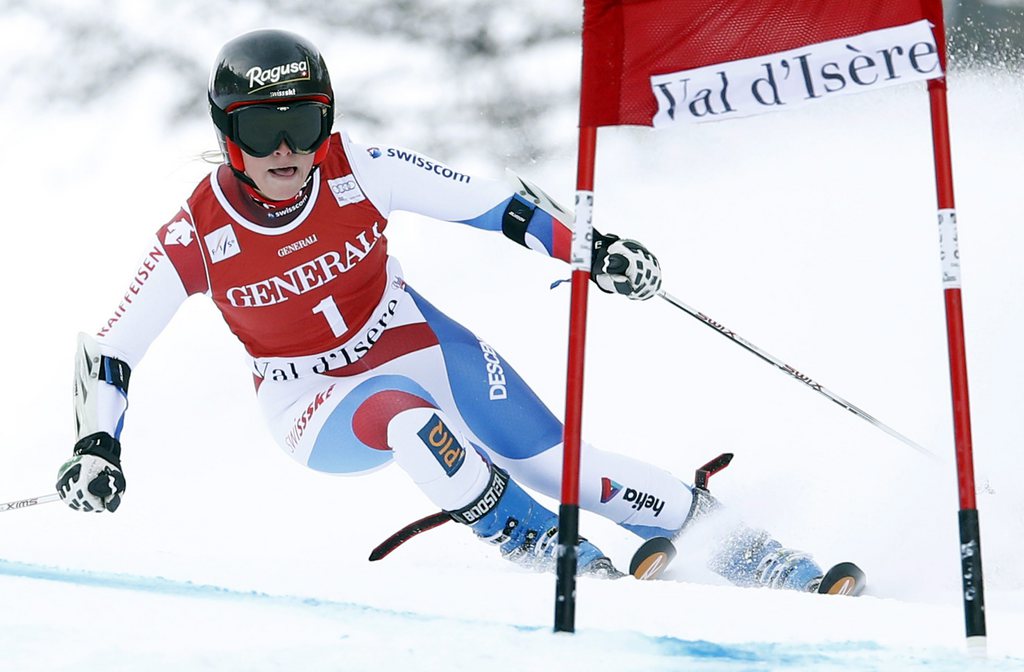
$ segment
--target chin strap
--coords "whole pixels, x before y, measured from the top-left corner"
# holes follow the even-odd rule
[[[232,163],[228,163],[229,167],[236,178],[242,182],[247,188],[247,190],[255,194],[258,194],[258,189],[254,181],[247,175],[243,171],[236,169]],[[266,200],[261,197],[257,196],[258,200]]]

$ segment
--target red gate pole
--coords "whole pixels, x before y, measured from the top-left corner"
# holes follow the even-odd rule
[[[974,653],[985,654],[986,636],[980,532],[976,503],[969,402],[961,293],[960,267],[952,173],[945,77],[930,80],[928,84],[931,112],[937,193],[939,230],[946,317],[959,501],[959,529],[964,611],[968,649]]]
[[[554,631],[559,632],[574,632],[579,510],[579,480],[587,306],[591,264],[593,187],[596,151],[596,127],[580,127],[575,220],[573,227],[571,292],[565,420],[563,442],[563,461],[559,527]]]

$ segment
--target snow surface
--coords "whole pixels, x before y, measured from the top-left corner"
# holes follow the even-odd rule
[[[380,563],[366,562],[369,550],[398,527],[434,510],[396,467],[353,480],[302,469],[274,446],[258,413],[243,352],[206,299],[189,300],[132,376],[132,405],[123,437],[128,493],[117,515],[82,515],[52,503],[0,517],[0,670],[456,670],[489,669],[774,670],[1024,669],[1024,571],[1020,562],[1024,521],[1021,327],[1024,323],[1024,270],[1013,255],[1022,248],[1020,167],[1024,149],[1024,88],[1017,73],[953,73],[950,95],[977,482],[984,549],[989,659],[973,661],[966,652],[958,570],[957,501],[927,98],[920,84],[826,103],[790,113],[656,133],[640,128],[601,131],[595,226],[645,241],[662,259],[667,290],[940,455],[934,463],[780,373],[661,300],[638,305],[594,292],[589,325],[585,436],[596,444],[653,461],[690,481],[694,468],[724,450],[737,453],[732,466],[712,481],[716,496],[789,545],[810,551],[825,565],[853,559],[869,573],[869,595],[850,599],[733,588],[699,567],[699,549],[685,546],[668,582],[579,580],[576,635],[552,634],[554,577],[514,568],[454,523],[417,538]],[[6,377],[0,413],[0,502],[48,493],[73,440],[70,382],[76,332],[96,328],[118,303],[151,236],[210,168],[194,157],[214,143],[204,118],[161,135],[146,108],[168,97],[156,81],[142,81],[140,97],[122,95],[73,117],[3,105],[6,192],[0,262],[5,318],[0,334]],[[391,246],[415,288],[499,349],[554,409],[563,409],[568,288],[548,289],[567,269],[496,236],[402,213],[387,228]],[[513,167],[571,203],[575,161],[570,152],[557,151],[536,164]],[[624,566],[639,540],[588,513],[581,530]],[[465,167],[497,176],[505,165],[481,147]]]

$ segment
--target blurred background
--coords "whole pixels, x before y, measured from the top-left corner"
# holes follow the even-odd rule
[[[335,66],[344,125],[359,137],[375,137],[384,129],[395,144],[415,141],[421,150],[453,161],[485,152],[515,163],[544,158],[557,151],[573,151],[579,73],[572,67],[542,67],[546,63],[573,64],[570,55],[579,51],[579,3],[537,0],[503,3],[490,0],[354,0],[327,4],[305,0],[239,0],[212,3],[184,1],[169,7],[163,2],[116,0],[1,0],[0,72],[3,76],[5,106],[26,104],[64,112],[88,106],[122,106],[147,73],[159,73],[162,91],[147,91],[147,116],[155,128],[196,122],[206,115],[205,85],[213,55],[233,26],[293,25],[309,35]],[[946,0],[950,68],[1018,69],[1024,57],[1024,0]]]
[[[946,0],[944,4],[947,28],[947,38],[952,63],[973,67],[1014,67],[1020,65],[1024,43],[1024,2],[1020,0]]]

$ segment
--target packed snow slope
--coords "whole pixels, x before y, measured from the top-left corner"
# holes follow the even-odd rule
[[[519,570],[453,523],[415,539],[378,564],[365,560],[374,544],[433,508],[395,466],[355,480],[308,472],[275,447],[257,410],[244,353],[206,298],[190,299],[133,374],[131,404],[123,437],[127,496],[116,515],[82,515],[55,503],[2,515],[0,528],[0,670],[244,670],[614,668],[636,670],[914,669],[1024,669],[1024,571],[1020,562],[1024,522],[1021,329],[1024,324],[1020,167],[1024,149],[1024,90],[1016,73],[959,72],[949,82],[978,501],[982,528],[989,641],[989,661],[971,663],[964,652],[957,527],[958,507],[927,96],[919,85],[816,104],[794,112],[669,131],[619,129],[600,132],[595,219],[597,228],[642,240],[662,259],[665,289],[936,453],[932,461],[759,360],[662,300],[635,303],[594,292],[590,304],[584,433],[595,444],[655,462],[689,482],[696,467],[723,451],[737,458],[711,485],[719,499],[787,544],[810,551],[824,565],[852,559],[869,573],[868,595],[849,599],[731,588],[701,567],[699,539],[687,542],[667,582],[580,580],[575,637],[552,635],[554,578]],[[211,168],[195,157],[215,143],[204,118],[167,131],[147,111],[169,97],[156,76],[74,116],[5,103],[0,113],[7,151],[0,275],[5,290],[0,345],[6,374],[0,406],[0,502],[46,494],[73,442],[70,383],[76,333],[97,329],[118,305],[152,236]],[[568,269],[488,233],[399,213],[386,232],[412,286],[497,348],[556,411],[563,408],[569,290],[548,286]],[[559,149],[534,164],[510,166],[571,204],[575,156]],[[639,540],[587,514],[581,530],[624,567]],[[483,147],[464,150],[458,168],[500,176],[503,161]],[[359,139],[417,147],[416,136]]]

